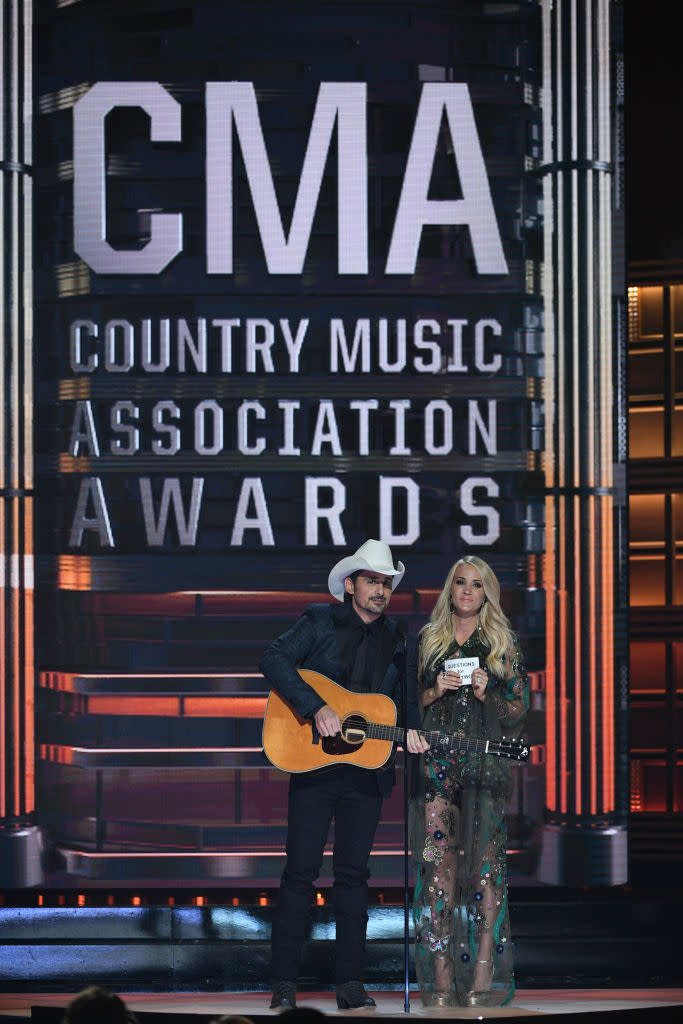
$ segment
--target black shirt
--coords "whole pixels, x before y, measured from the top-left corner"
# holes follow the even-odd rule
[[[372,688],[372,681],[380,651],[382,636],[386,623],[384,613],[371,623],[365,623],[356,612],[351,605],[347,605],[348,613],[341,626],[337,630],[337,653],[341,674],[340,684],[355,692],[369,692]]]

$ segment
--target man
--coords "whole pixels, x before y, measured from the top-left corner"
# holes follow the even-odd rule
[[[286,859],[273,926],[272,951],[273,977],[272,1009],[290,1009],[296,1005],[296,985],[314,881],[319,874],[331,821],[335,820],[333,899],[336,923],[336,993],[339,1009],[376,1005],[362,984],[368,901],[368,862],[384,797],[392,790],[394,767],[371,770],[348,764],[335,764],[307,773],[290,776]],[[400,560],[395,568],[390,548],[383,542],[369,539],[352,555],[340,560],[329,573],[328,590],[343,605],[311,604],[296,623],[267,649],[259,666],[270,684],[325,738],[341,732],[338,714],[298,675],[297,668],[312,669],[355,692],[376,692],[388,695],[399,706],[401,723],[408,726],[406,745],[409,752],[420,753],[429,746],[418,733],[417,682],[417,638],[402,635],[397,622],[384,615],[392,594],[406,571]],[[407,678],[408,708],[402,709],[402,684],[404,670]]]

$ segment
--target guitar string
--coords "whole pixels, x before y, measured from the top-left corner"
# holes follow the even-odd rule
[[[482,752],[494,754],[498,756],[518,757],[523,759],[526,754],[526,745],[519,741],[490,741],[467,737],[462,734],[443,734],[437,731],[421,731],[419,733],[430,740],[430,744],[445,747],[452,746],[456,749],[471,752]],[[366,722],[355,727],[369,739],[394,740],[404,740],[404,729],[379,723]]]

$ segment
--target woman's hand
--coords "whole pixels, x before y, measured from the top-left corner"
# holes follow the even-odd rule
[[[484,702],[488,681],[488,677],[486,671],[480,667],[474,670],[472,674],[472,687],[474,695],[479,701]]]
[[[435,700],[441,698],[447,691],[456,690],[463,684],[460,674],[454,671],[442,669],[437,675],[432,688]]]
[[[442,669],[437,675],[432,687],[423,692],[423,706],[427,706],[442,697],[446,692],[456,690],[461,686],[470,684],[464,682],[458,672]],[[482,703],[485,699],[485,695],[488,682],[488,677],[486,671],[480,667],[474,670],[471,679],[472,689],[475,697]]]

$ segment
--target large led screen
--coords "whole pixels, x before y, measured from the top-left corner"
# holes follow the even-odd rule
[[[544,697],[546,598],[541,576],[545,549],[544,280],[541,7],[534,3],[153,2],[36,3],[35,362],[37,611],[36,816],[44,836],[44,885],[270,886],[282,870],[287,778],[268,764],[261,750],[261,724],[268,688],[257,667],[264,648],[313,600],[326,600],[330,566],[371,536],[386,540],[408,569],[390,609],[415,632],[426,622],[450,565],[468,551],[489,561],[501,580],[504,606],[521,638],[532,683],[531,764],[517,770],[509,820],[512,880],[535,879],[545,796]],[[374,885],[401,885],[401,787],[387,803],[371,864]]]

